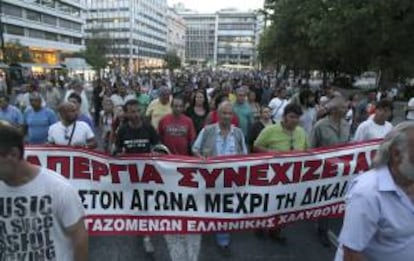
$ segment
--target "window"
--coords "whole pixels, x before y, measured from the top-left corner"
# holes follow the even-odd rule
[[[26,18],[33,21],[36,21],[40,22],[41,20],[41,14],[37,12],[26,10]]]
[[[55,18],[55,17],[43,14],[43,22],[50,25],[55,25],[56,27],[57,23],[57,18]]]
[[[54,41],[58,41],[58,35],[53,33],[50,33],[46,32],[45,35],[45,39],[48,40]]]
[[[82,44],[82,40],[79,38],[74,38],[73,40],[73,44],[80,45]]]
[[[37,30],[30,29],[29,32],[29,36],[33,38],[44,39],[46,38],[45,33],[45,32]]]
[[[66,43],[71,43],[71,37],[69,37],[61,35],[60,37],[60,41]]]
[[[15,35],[24,36],[24,28],[22,27],[11,25],[5,25],[5,30],[7,34]]]
[[[78,8],[73,7],[59,2],[57,6],[58,10],[60,10],[62,12],[70,15],[79,17],[80,15],[80,9]]]
[[[7,4],[3,4],[3,12],[6,16],[7,15],[19,17],[23,17],[23,9],[19,7]]]
[[[52,8],[55,8],[55,5],[56,1],[54,0],[42,0],[42,4],[45,6]]]
[[[74,22],[62,19],[60,19],[60,24],[59,22],[60,27],[66,28],[67,29],[71,29],[76,31],[81,32],[82,28],[82,25]]]

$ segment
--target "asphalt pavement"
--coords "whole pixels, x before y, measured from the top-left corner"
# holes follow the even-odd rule
[[[198,261],[224,261],[237,260],[256,261],[263,260],[286,261],[318,261],[333,260],[335,249],[334,247],[326,248],[319,243],[316,232],[316,227],[314,222],[299,222],[286,227],[284,232],[288,239],[286,245],[281,245],[269,239],[264,239],[256,237],[253,232],[232,233],[231,253],[231,257],[223,257],[218,250],[216,246],[213,234],[209,234],[203,235],[201,248]],[[135,260],[150,261],[151,259],[146,256],[144,250],[142,237],[92,237],[90,240],[90,261],[118,261]],[[164,261],[170,261],[170,259],[164,238],[161,236],[156,236],[152,238],[155,248],[155,260]]]

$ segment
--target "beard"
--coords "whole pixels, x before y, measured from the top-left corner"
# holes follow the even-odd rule
[[[400,174],[411,181],[414,181],[414,165],[409,158],[408,154],[406,154],[403,156],[403,160],[399,166],[399,168]]]

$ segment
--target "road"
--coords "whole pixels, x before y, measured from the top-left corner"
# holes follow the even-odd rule
[[[252,232],[234,233],[232,236],[232,245],[231,243],[232,255],[229,259],[221,257],[216,247],[213,234],[203,235],[201,249],[199,257],[200,261],[240,260],[253,261],[264,260],[287,261],[314,261],[333,260],[335,248],[325,248],[319,244],[316,234],[315,224],[312,222],[301,222],[289,226],[285,230],[288,240],[287,245],[282,246],[270,240],[257,238]],[[95,261],[106,260],[104,261],[149,260],[145,255],[141,237],[92,237],[90,244],[90,260]],[[155,254],[156,260],[165,261],[170,261],[165,242],[161,236],[157,236],[153,240],[156,250]]]

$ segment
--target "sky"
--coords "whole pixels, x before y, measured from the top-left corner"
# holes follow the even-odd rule
[[[184,3],[185,7],[191,9],[196,10],[200,12],[214,12],[224,8],[236,8],[240,10],[245,11],[251,9],[255,9],[262,8],[265,0],[168,0],[168,5],[171,6],[174,4],[181,2]]]

